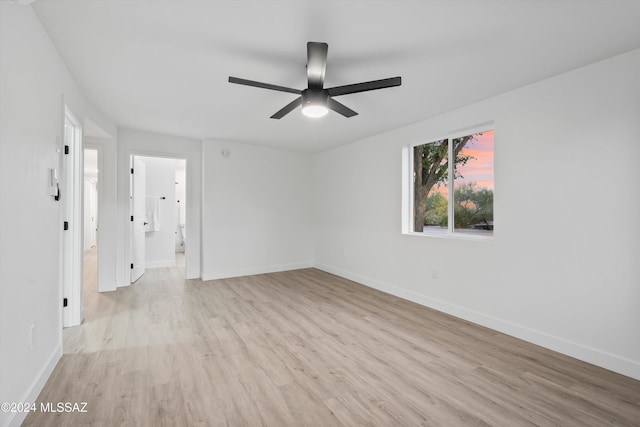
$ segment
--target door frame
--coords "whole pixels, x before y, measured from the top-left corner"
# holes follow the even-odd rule
[[[130,267],[133,255],[131,249],[133,238],[132,228],[130,225],[131,221],[129,220],[132,210],[132,200],[131,196],[132,186],[132,175],[130,172],[130,165],[134,156],[163,158],[168,159],[185,160],[186,190],[185,218],[188,216],[191,209],[189,205],[190,194],[191,176],[191,170],[194,159],[188,154],[184,154],[137,149],[125,149],[123,153],[127,168],[123,173],[126,174],[125,188],[127,200],[126,209],[126,218],[127,226],[124,227],[124,244],[122,247],[124,250],[124,257],[127,281],[119,286],[128,286],[132,284],[131,280]],[[185,266],[190,256],[194,256],[201,257],[200,253],[192,253],[189,249],[187,244],[185,244]],[[188,271],[185,267],[185,278],[188,278]]]
[[[63,281],[62,286],[63,298],[67,298],[67,306],[62,309],[62,321],[63,327],[76,326],[82,324],[84,312],[82,292],[83,262],[83,200],[84,184],[82,127],[80,122],[66,104],[64,110],[62,156],[62,175],[63,181],[60,199],[63,205],[63,221],[68,222],[68,229],[63,231],[62,272]],[[74,130],[73,135],[69,141],[67,138],[67,120]],[[70,146],[67,154],[65,145]]]
[[[142,253],[146,256],[146,235],[144,231],[144,215],[141,219],[137,213],[136,207],[143,210],[146,205],[146,190],[143,191],[143,199],[139,200],[135,197],[137,192],[136,183],[136,175],[139,178],[145,188],[146,176],[146,166],[143,160],[137,155],[131,155],[129,161],[131,173],[129,187],[130,202],[129,211],[131,219],[129,228],[130,238],[129,250],[131,265],[129,283],[135,283],[145,272],[146,268],[146,264],[144,259],[135,259],[136,248],[143,247]],[[136,240],[137,232],[142,233],[142,242]],[[142,168],[142,174],[139,173]]]

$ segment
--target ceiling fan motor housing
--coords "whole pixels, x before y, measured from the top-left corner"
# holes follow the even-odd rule
[[[328,91],[324,89],[306,89],[302,91],[302,108],[309,106],[327,106]]]

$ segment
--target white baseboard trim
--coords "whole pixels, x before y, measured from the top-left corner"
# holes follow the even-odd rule
[[[214,272],[209,273],[203,271],[202,278],[203,281],[229,278],[254,275],[301,269],[308,268],[313,268],[314,266],[313,262],[306,262],[300,263],[255,267],[243,269]]]
[[[33,404],[36,400],[60,359],[62,355],[62,349],[61,345],[58,345],[41,371],[38,376],[33,382],[27,392],[25,397],[18,401],[24,403],[28,402]],[[20,413],[14,413],[9,416],[6,426],[11,427],[17,427],[22,424],[29,412],[22,412]]]
[[[107,292],[112,292],[117,290],[118,284],[115,280],[113,280],[109,282],[111,283],[105,283],[106,281],[99,282],[98,287],[98,292],[102,293]]]
[[[324,264],[314,264],[315,268],[353,281],[381,291],[460,318],[523,340],[558,352],[632,378],[640,380],[640,362],[632,360],[539,331],[444,301],[413,292],[405,289]]]
[[[174,267],[176,266],[175,257],[174,259],[168,260],[159,261],[147,262],[145,264],[145,268],[157,268],[170,267]]]

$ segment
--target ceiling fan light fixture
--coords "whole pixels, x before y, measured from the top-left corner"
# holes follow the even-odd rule
[[[325,116],[331,110],[347,118],[359,115],[356,111],[352,110],[343,104],[335,100],[334,97],[356,93],[392,87],[401,85],[401,76],[328,88],[324,88],[328,46],[327,43],[307,42],[307,88],[302,90],[229,76],[228,82],[232,83],[301,95],[272,115],[271,119],[280,119],[298,107],[302,107],[302,112],[306,117],[317,118]]]
[[[328,101],[328,94],[323,89],[317,90],[319,89],[313,90],[307,89],[302,92],[302,112],[305,116],[313,118],[319,118],[324,116],[328,113],[329,109],[327,105]]]
[[[302,108],[302,112],[305,116],[313,118],[319,118],[325,116],[329,111],[327,107],[321,104],[307,104]]]

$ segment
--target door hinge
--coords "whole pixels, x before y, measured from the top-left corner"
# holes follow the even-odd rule
[[[130,172],[131,170],[131,174],[134,174],[134,168],[131,168]]]
[[[64,148],[64,154],[68,155],[70,151],[70,149],[69,145],[65,145]]]
[[[63,307],[67,307],[68,305],[68,300],[67,298],[63,298]]]
[[[130,265],[131,270],[132,269],[134,269],[134,265],[132,262]]]
[[[63,228],[65,231],[69,229],[69,223],[68,221],[64,221],[63,226]]]
[[[134,217],[133,214],[130,218],[130,221],[133,222],[134,221]]]

